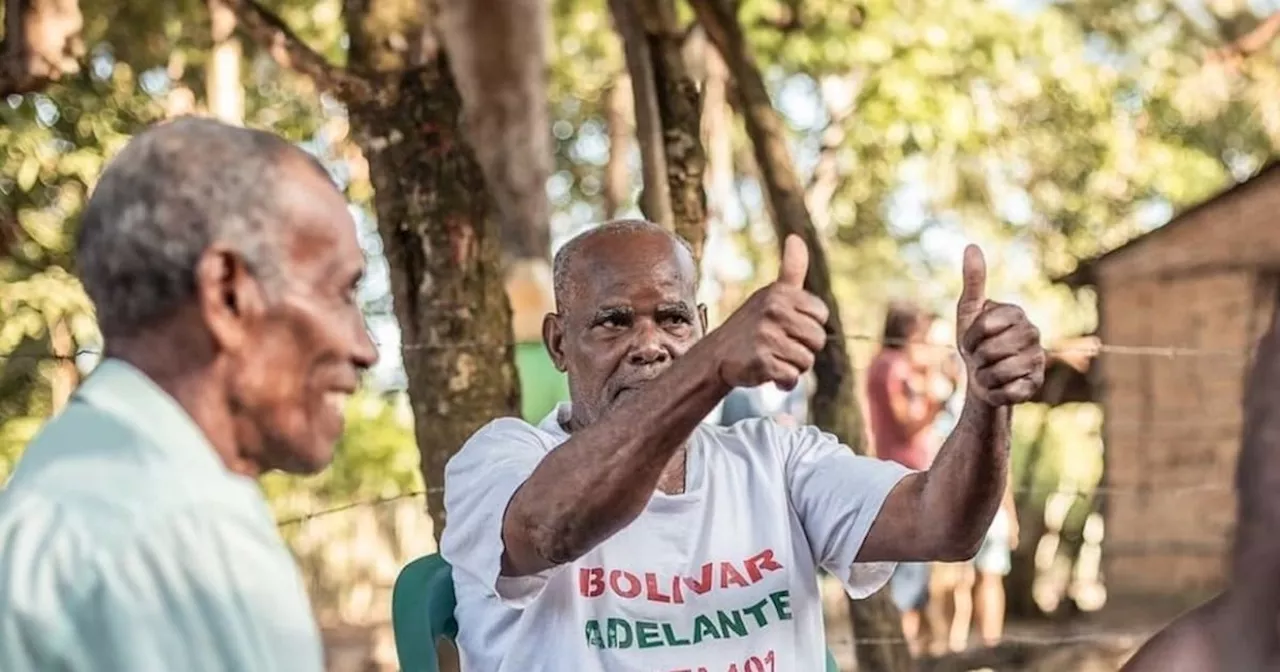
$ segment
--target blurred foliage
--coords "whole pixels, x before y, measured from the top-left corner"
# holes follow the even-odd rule
[[[945,310],[959,275],[936,256],[938,234],[981,240],[995,259],[992,282],[1020,293],[1037,319],[1054,321],[1052,335],[1090,328],[1090,305],[1047,280],[1082,259],[1119,244],[1258,168],[1272,156],[1280,139],[1280,81],[1275,48],[1232,67],[1208,62],[1205,54],[1257,25],[1263,3],[1152,0],[1083,0],[1056,3],[973,0],[742,0],[740,18],[788,125],[802,181],[818,184],[820,166],[834,166],[831,198],[814,204],[826,217],[829,255],[849,328],[874,334],[885,299],[909,294]],[[82,4],[91,59],[81,74],[37,94],[0,102],[0,227],[18,227],[21,241],[0,263],[0,479],[22,444],[50,411],[49,364],[25,355],[48,354],[50,326],[66,325],[78,346],[95,346],[92,313],[75,281],[71,246],[78,210],[103,163],[137,130],[171,112],[186,97],[200,110],[210,38],[204,1],[107,0]],[[557,171],[549,187],[559,237],[603,215],[604,167],[609,157],[605,105],[624,64],[604,0],[553,0],[550,82]],[[347,136],[344,111],[303,79],[278,67],[254,44],[243,45],[247,124],[271,128],[319,153],[359,205],[370,198],[367,170]],[[382,496],[416,479],[409,429],[394,422],[391,407],[367,413],[372,396],[353,400],[349,432],[333,469],[317,479],[268,480],[268,490],[283,501],[290,490],[319,498]],[[746,286],[770,279],[774,247],[743,132],[734,127],[734,203],[712,203],[749,269]],[[339,0],[266,2],[309,44],[338,63],[345,55],[345,37]],[[638,180],[638,157],[633,146],[626,158]]]
[[[344,433],[335,449],[334,458],[329,468],[315,476],[303,477],[274,473],[262,478],[262,485],[281,519],[287,519],[307,514],[325,506],[338,505],[355,500],[375,500],[394,497],[400,494],[421,491],[423,486],[407,399],[402,393],[380,394],[365,390],[353,396],[346,408]]]

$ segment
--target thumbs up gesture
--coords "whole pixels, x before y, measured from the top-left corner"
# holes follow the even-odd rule
[[[1041,344],[1039,331],[1029,320],[1021,308],[1015,305],[999,303],[987,299],[985,290],[986,274],[985,259],[980,248],[971,244],[965,250],[963,264],[963,289],[957,305],[956,327],[957,345],[965,362],[969,377],[967,394],[990,406],[1009,406],[1030,400],[1044,383],[1046,354]]]
[[[819,299],[803,289],[810,254],[803,241],[793,234],[785,240],[779,275],[776,281],[757,291],[717,329],[708,336],[705,343],[716,363],[721,379],[729,387],[750,387],[771,382],[786,390],[793,389],[803,374],[812,368],[816,354],[826,343],[825,324],[829,316],[828,307]]]

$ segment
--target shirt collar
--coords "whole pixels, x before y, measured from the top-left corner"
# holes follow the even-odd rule
[[[563,426],[568,423],[571,416],[571,402],[560,402],[538,425],[539,429],[550,434],[555,437],[562,440],[568,438],[568,432]]]
[[[119,359],[104,359],[73,394],[73,400],[79,401],[115,417],[148,439],[154,448],[195,467],[226,472],[226,468],[205,435],[188,413],[176,401],[145,374],[133,366]]]

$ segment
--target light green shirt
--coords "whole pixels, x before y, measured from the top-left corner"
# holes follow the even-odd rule
[[[255,481],[227,471],[199,429],[177,403],[132,366],[106,359],[84,383],[60,416],[50,422],[28,447],[10,482],[0,493],[0,671],[143,672],[318,672],[324,668],[321,642],[301,577]]]

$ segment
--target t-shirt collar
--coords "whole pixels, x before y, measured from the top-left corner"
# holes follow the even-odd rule
[[[564,427],[568,423],[571,416],[571,402],[560,402],[538,425],[539,429],[550,434],[558,439],[563,440],[568,438],[569,434]]]

